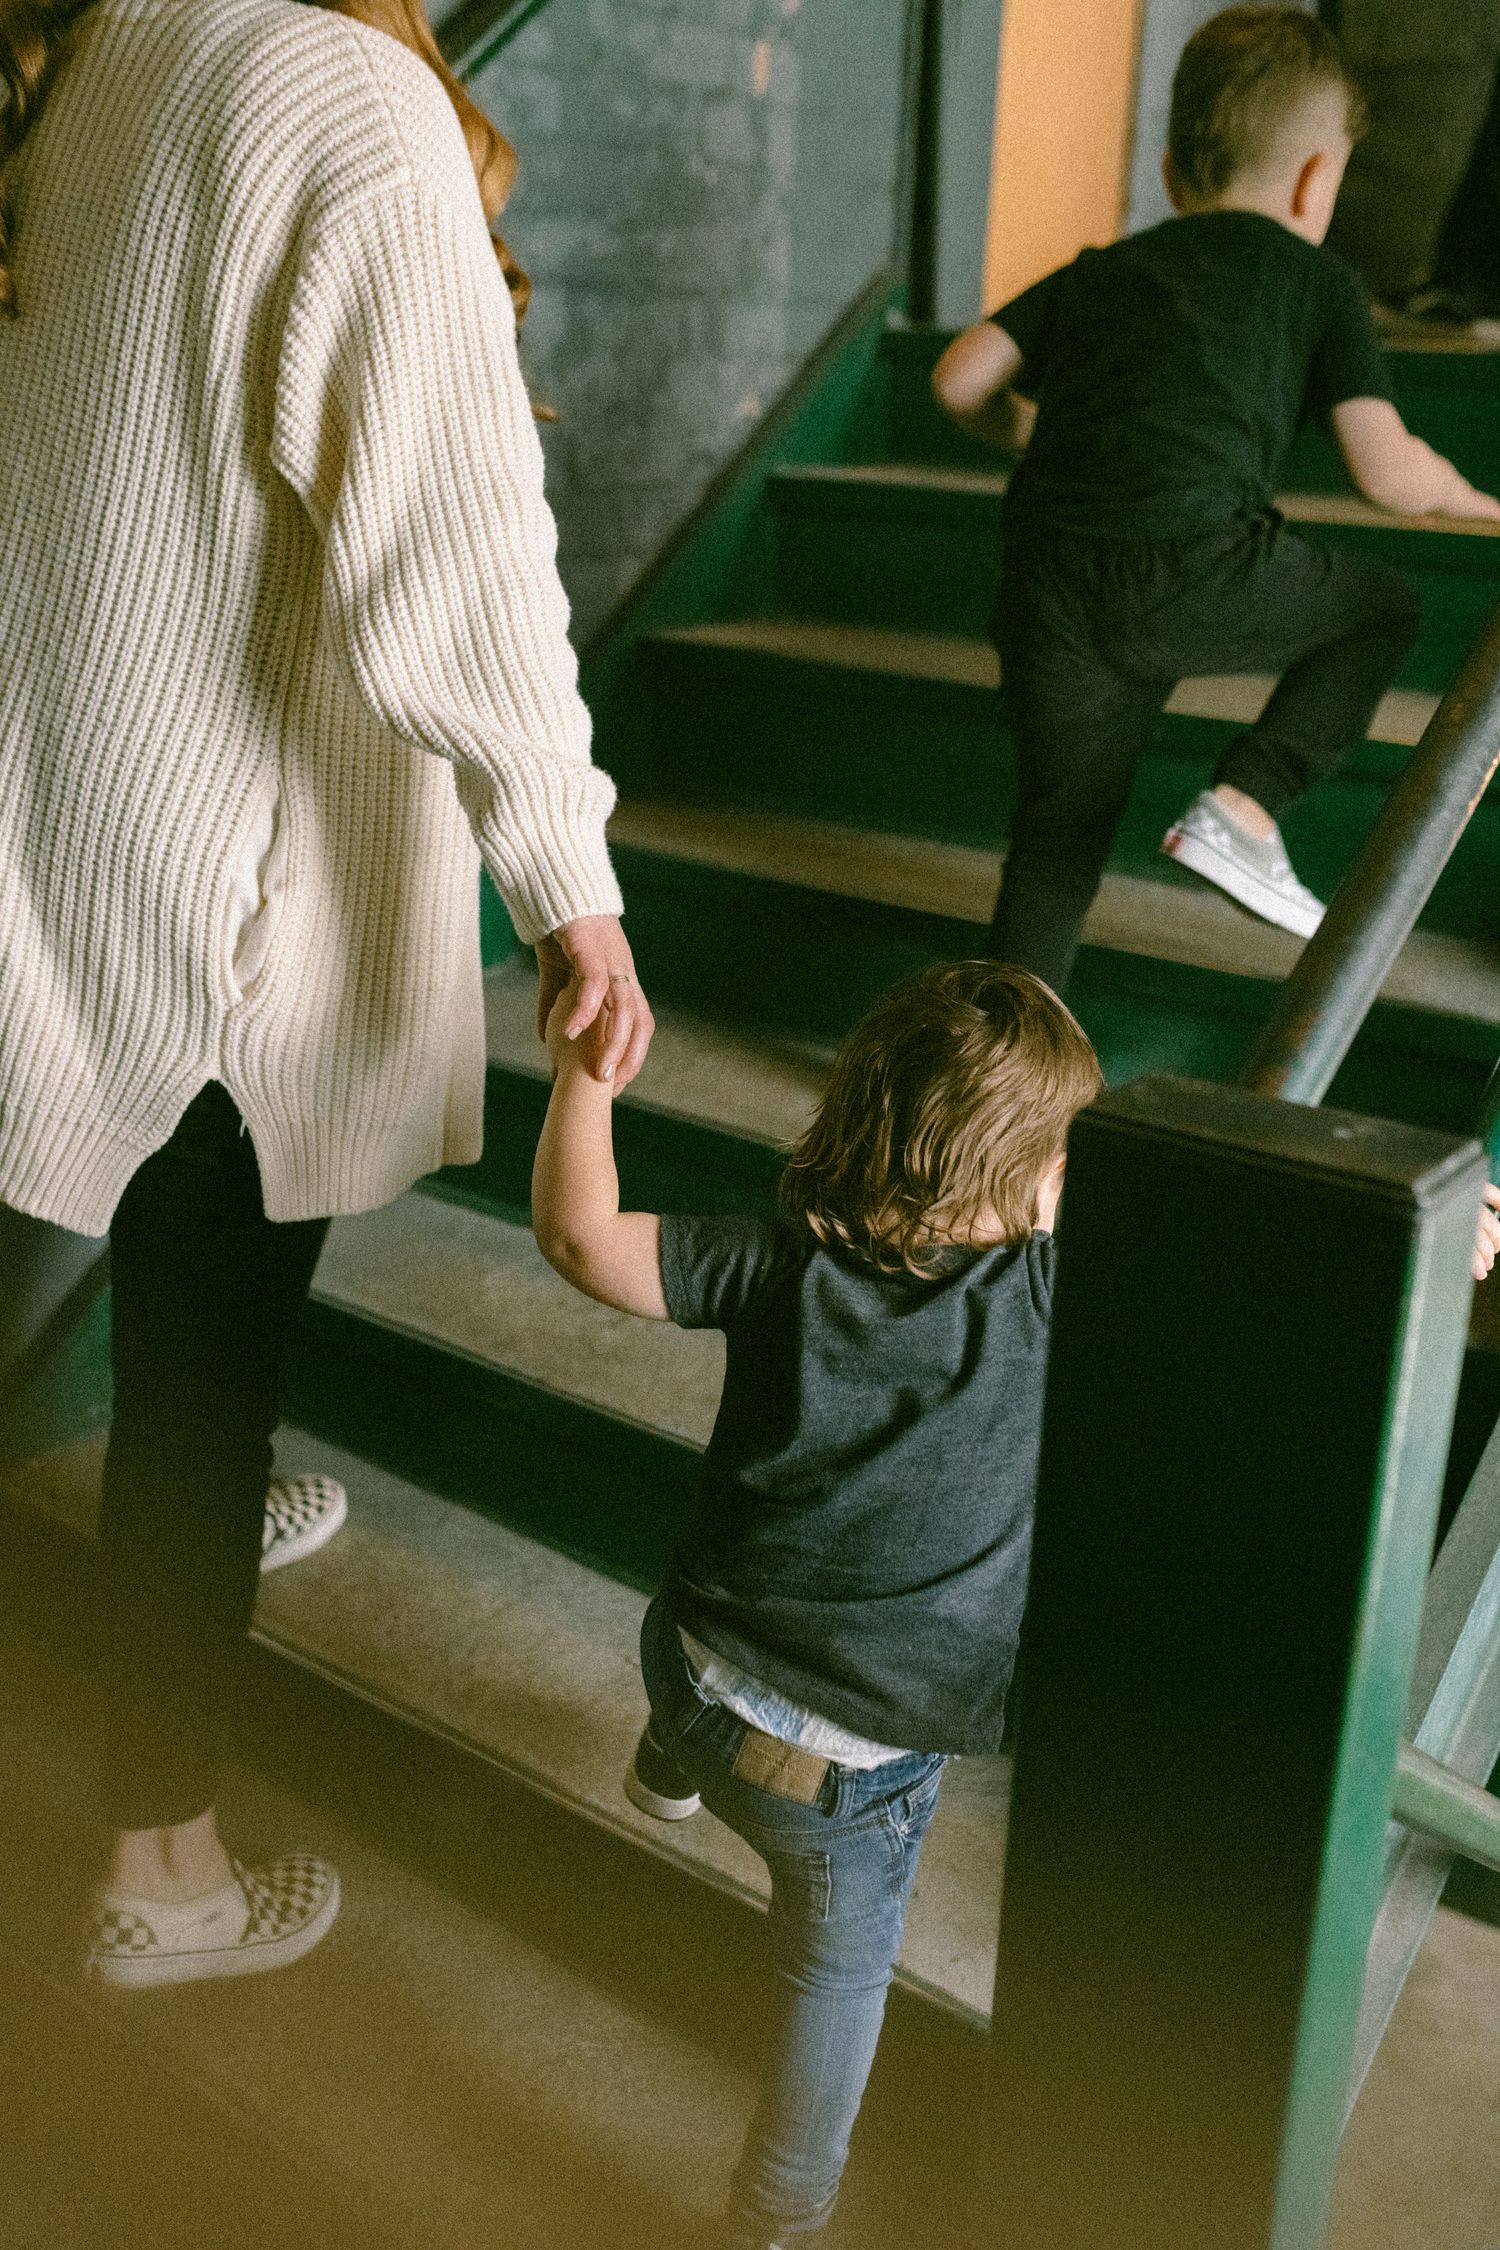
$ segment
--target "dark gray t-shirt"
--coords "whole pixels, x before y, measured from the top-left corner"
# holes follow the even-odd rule
[[[807,1232],[753,1219],[663,1217],[660,1260],[668,1311],[682,1327],[720,1327],[727,1340],[726,1380],[694,1518],[675,1551],[665,1593],[676,1622],[720,1656],[836,1723],[869,1738],[927,1751],[980,1752],[998,1749],[1025,1596],[1053,1270],[1052,1237],[952,1256],[936,1279],[886,1275],[819,1246]]]

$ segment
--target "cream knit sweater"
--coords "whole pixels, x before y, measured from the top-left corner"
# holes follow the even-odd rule
[[[389,37],[293,0],[99,0],[13,170],[20,320],[0,323],[0,1201],[83,1232],[102,1232],[128,1179],[210,1077],[226,1084],[252,1132],[273,1219],[351,1212],[388,1200],[429,1169],[480,1153],[484,1052],[476,899],[481,852],[524,940],[585,914],[619,910],[603,832],[612,788],[592,763],[514,330],[457,119],[434,76]],[[277,864],[251,982],[235,973],[244,881],[275,815]]]

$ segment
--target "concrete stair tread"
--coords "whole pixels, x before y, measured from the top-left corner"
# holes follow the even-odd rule
[[[1000,686],[1000,663],[994,648],[983,639],[773,615],[668,628],[650,637],[655,644],[715,652],[763,656],[767,659],[987,691]],[[1180,682],[1165,707],[1170,715],[1248,725],[1258,717],[1276,682],[1272,674],[1211,675]],[[1368,730],[1369,739],[1410,747],[1418,741],[1440,700],[1436,694],[1393,688],[1382,698]]]
[[[989,922],[1002,861],[999,854],[971,847],[776,815],[627,800],[616,809],[611,832],[616,844],[733,873],[983,926]],[[1300,941],[1244,913],[1210,887],[1180,876],[1164,861],[1162,881],[1110,871],[1085,927],[1092,945],[1239,975],[1280,979],[1302,951]],[[1489,948],[1448,934],[1417,930],[1409,940],[1382,988],[1382,997],[1398,1004],[1500,1024],[1500,946]]]
[[[983,471],[916,462],[791,464],[777,469],[771,481],[772,492],[822,488],[919,493],[999,501],[1010,480],[1006,470]],[[1356,493],[1289,492],[1278,496],[1277,507],[1292,522],[1500,539],[1500,523],[1432,514],[1412,516],[1381,508]]]
[[[1500,333],[1493,318],[1472,325],[1465,323],[1440,323],[1409,318],[1380,307],[1376,314],[1376,322],[1383,348],[1388,352],[1473,358],[1492,356],[1500,351]]]
[[[670,1323],[639,1320],[581,1296],[547,1266],[527,1229],[487,1213],[416,1191],[375,1212],[334,1222],[314,1279],[314,1299],[481,1362],[543,1390],[690,1446],[702,1446],[710,1433],[722,1380],[723,1338],[716,1332],[679,1330]]]
[[[1399,314],[1380,305],[1374,314],[1383,349],[1415,357],[1485,358],[1500,353],[1500,329],[1492,319],[1474,324],[1424,321]],[[917,321],[893,310],[886,318],[885,341],[889,348],[913,350],[933,359],[961,330],[931,322]]]
[[[729,1028],[674,1005],[654,1003],[658,1026],[649,1058],[638,1079],[620,1099],[627,1104],[771,1146],[785,1146],[798,1137],[809,1121],[823,1085],[827,1058],[815,1047],[770,1033]],[[534,1029],[536,978],[526,957],[514,956],[486,973],[485,995],[488,1059],[491,1066],[538,1080],[548,1077],[547,1058]]]
[[[257,1639],[498,1766],[567,1809],[757,1906],[768,1896],[764,1865],[736,1836],[706,1815],[671,1824],[652,1821],[628,1803],[620,1783],[647,1711],[637,1658],[643,1595],[478,1513],[429,1493],[305,1432],[285,1428],[277,1438],[277,1466],[283,1474],[317,1470],[340,1477],[351,1494],[349,1523],[323,1551],[262,1581],[255,1625]],[[987,2015],[992,1984],[1010,1761],[998,1757],[959,1760],[950,1770],[909,1918],[901,1981],[931,2000],[973,2019]],[[0,1477],[0,1489],[86,1538],[95,1535],[102,1443],[92,1440]]]

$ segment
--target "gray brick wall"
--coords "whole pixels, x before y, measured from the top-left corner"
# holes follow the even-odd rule
[[[630,585],[728,457],[738,448],[822,332],[885,260],[893,235],[906,0],[551,0],[471,89],[519,148],[522,173],[504,227],[536,287],[523,347],[529,376],[565,418],[544,436],[564,574],[582,639]]]

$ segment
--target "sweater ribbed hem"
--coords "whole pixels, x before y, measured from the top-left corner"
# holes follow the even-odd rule
[[[372,1116],[361,1130],[323,1119],[280,1120],[251,1092],[225,1074],[209,1073],[179,1096],[157,1140],[149,1145],[121,1133],[97,1115],[85,1118],[59,1107],[42,1107],[24,1122],[14,1114],[0,1117],[0,1202],[27,1216],[91,1238],[106,1235],[121,1197],[138,1168],[170,1138],[185,1108],[209,1077],[219,1076],[239,1108],[257,1155],[266,1216],[276,1222],[353,1216],[390,1204],[427,1174],[447,1166],[476,1163],[482,1153],[482,1100],[449,1099],[397,1120]]]
[[[97,1237],[107,1234],[117,1204],[134,1173],[155,1150],[110,1127],[96,1115],[85,1119],[58,1109],[41,1109],[23,1121],[15,1115],[0,1116],[0,1202],[25,1215],[86,1236]]]

